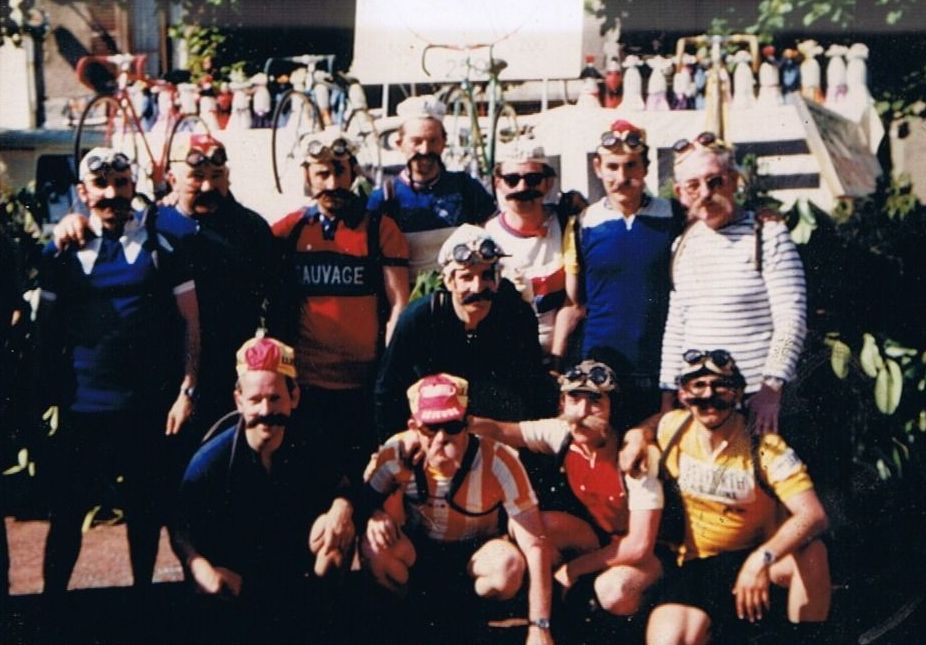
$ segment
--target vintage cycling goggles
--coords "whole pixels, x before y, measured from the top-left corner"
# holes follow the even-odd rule
[[[454,436],[464,432],[467,428],[465,421],[458,420],[454,421],[450,421],[439,424],[425,425],[419,426],[419,429],[426,434],[430,436],[435,436],[438,432],[443,431],[448,435]]]
[[[600,140],[600,146],[607,149],[612,149],[620,145],[630,150],[635,150],[642,147],[645,143],[645,135],[642,131],[636,130],[626,130],[619,132],[609,130],[602,134]]]
[[[197,168],[208,162],[215,166],[223,166],[227,161],[227,154],[224,147],[216,147],[209,156],[199,149],[193,149],[188,152],[184,160],[191,167]]]
[[[721,151],[730,150],[730,146],[715,134],[714,132],[706,131],[699,134],[694,140],[680,139],[673,144],[672,148],[675,154],[675,163],[677,164],[689,153],[697,147]]]
[[[324,159],[329,157],[340,158],[350,157],[354,152],[354,147],[349,141],[343,138],[338,138],[330,143],[326,143],[318,140],[312,140],[305,144],[305,156],[317,159]]]
[[[567,393],[580,391],[594,393],[609,393],[617,388],[616,376],[612,369],[603,363],[591,360],[585,360],[570,369],[559,378],[561,392]]]
[[[535,188],[540,185],[547,175],[541,172],[533,172],[524,174],[513,173],[499,174],[500,179],[510,188],[516,188],[523,179],[527,188]]]
[[[682,357],[685,364],[679,377],[679,383],[686,382],[693,377],[704,374],[712,374],[731,378],[734,384],[742,386],[743,378],[731,354],[727,351],[722,349],[712,350],[701,350],[689,349],[683,353]]]
[[[466,265],[495,262],[502,257],[506,257],[506,255],[498,245],[490,238],[480,238],[467,243],[459,244],[453,247],[451,254],[451,260],[456,263]]]
[[[91,173],[96,174],[103,174],[110,171],[118,172],[122,172],[131,168],[131,160],[124,154],[120,152],[105,157],[99,156],[93,156],[88,158],[86,165],[87,170]]]

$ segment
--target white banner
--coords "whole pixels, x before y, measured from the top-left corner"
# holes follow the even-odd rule
[[[582,65],[583,0],[357,0],[354,55],[351,73],[364,84],[420,83],[458,81],[469,72],[469,78],[485,78],[479,71],[487,68],[488,47],[472,49],[475,45],[493,45],[493,57],[508,62],[501,78],[517,80],[552,78],[577,78]],[[429,75],[422,67],[422,54],[429,45],[447,46],[454,49],[429,48],[426,64]]]

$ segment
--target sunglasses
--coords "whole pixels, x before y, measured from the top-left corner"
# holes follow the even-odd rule
[[[459,244],[453,247],[452,254],[453,261],[465,265],[473,264],[483,262],[493,262],[504,256],[504,254],[499,246],[491,238],[485,238],[480,242],[477,240],[470,244]]]
[[[199,167],[208,162],[216,166],[223,166],[227,161],[227,153],[223,147],[216,147],[210,156],[200,150],[194,149],[188,152],[184,161],[190,166],[194,168]]]
[[[437,425],[423,425],[419,426],[419,429],[426,434],[430,436],[435,436],[438,432],[442,431],[451,436],[457,435],[465,431],[468,425],[463,421],[457,421],[450,421]]]
[[[683,353],[683,360],[690,365],[694,365],[709,360],[717,367],[722,369],[732,362],[732,355],[727,351],[722,349],[707,351],[689,349]]]
[[[109,157],[92,156],[88,159],[87,168],[92,174],[102,174],[109,171],[122,172],[131,168],[131,161],[125,154],[118,152]]]
[[[111,185],[117,188],[123,188],[131,182],[127,177],[116,177],[108,178],[104,176],[97,176],[92,179],[92,184],[97,188],[104,189]]]
[[[532,188],[538,187],[547,176],[541,172],[532,172],[527,174],[508,173],[498,175],[505,184],[510,188],[516,188],[523,179],[527,187]]]
[[[642,147],[645,143],[645,137],[640,131],[632,130],[626,130],[622,132],[608,131],[602,134],[600,140],[600,146],[609,149],[613,148],[620,144],[629,149],[632,150]]]
[[[339,138],[328,144],[318,140],[313,140],[308,143],[305,149],[307,156],[316,157],[320,157],[325,156],[326,151],[335,157],[346,157],[351,155],[353,151],[352,145],[345,139]]]
[[[584,365],[580,364],[573,367],[562,376],[563,383],[571,385],[583,385],[587,383],[591,383],[600,391],[609,391],[615,388],[616,384],[615,379],[615,375],[611,369],[601,364]]]

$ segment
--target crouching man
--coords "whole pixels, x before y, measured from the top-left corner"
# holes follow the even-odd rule
[[[214,643],[228,639],[283,641],[306,627],[296,621],[308,620],[311,560],[309,545],[310,524],[332,497],[334,488],[318,480],[305,445],[288,426],[300,397],[292,348],[272,338],[259,337],[248,340],[237,352],[238,381],[233,395],[240,417],[198,450],[189,465],[182,481],[172,539],[175,550],[198,591],[205,595],[199,623]],[[338,547],[347,552],[354,541],[351,504],[343,497],[337,497],[316,525],[316,535],[325,543],[316,549],[327,554]]]
[[[412,576],[431,582],[431,595],[443,597],[453,586],[453,577],[465,571],[472,580],[477,596],[504,600],[512,598],[520,588],[525,571],[529,576],[527,644],[550,644],[551,563],[536,497],[525,471],[513,450],[492,440],[479,438],[468,433],[465,422],[468,400],[468,381],[444,373],[417,380],[407,391],[411,413],[407,430],[390,438],[376,456],[363,494],[360,515],[370,515],[360,547],[366,565],[380,585],[395,591],[403,592]],[[445,611],[460,613],[455,625],[473,621],[461,606],[444,602]],[[414,466],[406,457],[409,445],[419,447],[424,457]],[[508,516],[508,528],[515,541],[508,540],[500,523],[502,508]],[[396,492],[402,508],[385,510],[384,504]]]
[[[787,588],[787,614],[795,633],[782,642],[809,642],[829,613],[831,588],[826,547],[818,538],[829,522],[804,465],[778,434],[751,435],[741,406],[746,381],[727,350],[702,351],[690,350],[684,353],[683,367],[678,379],[679,397],[685,408],[667,413],[658,421],[657,440],[663,454],[661,464],[668,497],[664,524],[671,525],[670,486],[680,493],[683,531],[676,551],[678,566],[667,566],[666,581],[659,603],[650,616],[647,631],[647,644],[704,644],[713,636],[715,642],[745,642],[746,638],[735,632],[769,614],[771,584]]]
[[[611,424],[619,406],[615,372],[606,364],[588,358],[560,376],[560,418],[508,423],[474,417],[469,420],[469,430],[483,437],[492,437],[514,447],[555,456],[561,481],[555,483],[562,494],[556,497],[555,509],[544,508],[542,515],[552,544],[563,554],[579,554],[558,566],[554,578],[568,590],[580,583],[593,589],[595,598],[603,609],[617,615],[632,615],[640,609],[645,591],[659,579],[662,567],[654,552],[663,502],[662,486],[654,473],[635,477],[625,476],[617,464],[622,435]],[[658,451],[650,446],[653,463],[658,462]]]

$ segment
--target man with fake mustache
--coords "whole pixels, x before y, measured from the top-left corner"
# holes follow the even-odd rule
[[[679,398],[686,409],[669,412],[659,419],[656,435],[662,454],[659,467],[666,491],[662,536],[671,546],[673,558],[664,560],[665,579],[656,607],[650,616],[646,641],[648,645],[674,644],[701,645],[708,641],[729,643],[750,641],[747,625],[767,617],[772,607],[770,592],[772,585],[787,588],[787,616],[794,632],[784,641],[808,643],[823,636],[820,623],[828,618],[831,589],[826,547],[819,538],[829,522],[804,464],[777,433],[751,434],[741,407],[746,381],[727,350],[686,350],[683,355],[677,383]]]
[[[341,469],[342,474],[357,482],[364,465],[378,444],[374,433],[372,387],[376,372],[376,362],[408,300],[408,244],[393,219],[366,209],[363,200],[350,191],[356,172],[353,143],[334,133],[312,133],[303,140],[305,188],[313,203],[280,219],[271,229],[279,242],[283,259],[282,282],[272,302],[270,316],[271,332],[294,345],[302,395],[298,428],[309,435],[321,453],[328,456],[326,467]]]
[[[747,403],[752,422],[758,432],[777,432],[782,388],[794,378],[806,333],[806,298],[803,265],[785,224],[778,218],[758,222],[754,213],[738,206],[735,199],[739,175],[732,147],[710,132],[702,133],[692,141],[683,139],[675,144],[674,174],[676,194],[693,222],[674,245],[671,273],[673,287],[663,337],[660,382],[668,400],[672,398],[684,348],[722,345],[734,356],[745,378]]]
[[[352,507],[347,498],[329,496],[338,483],[326,480],[312,462],[313,455],[292,428],[293,414],[301,402],[293,349],[273,338],[257,336],[244,343],[236,354],[237,383],[233,391],[239,418],[220,428],[221,432],[198,450],[187,468],[180,488],[175,524],[171,533],[175,550],[198,593],[195,628],[203,631],[187,635],[197,642],[288,642],[312,626],[305,623],[324,614],[307,610],[316,605],[310,596],[312,560],[309,543],[310,527],[315,517],[316,549],[351,551],[355,534],[351,519]]]
[[[202,349],[199,385],[195,393],[197,405],[189,438],[193,442],[182,457],[184,465],[203,433],[220,417],[233,409],[234,403],[230,395],[235,381],[234,369],[228,358],[259,326],[270,277],[274,264],[272,234],[264,218],[240,204],[230,191],[230,176],[226,149],[220,141],[207,134],[194,134],[172,149],[168,177],[172,192],[167,202],[158,206],[155,223],[157,230],[179,240],[187,246],[197,287],[202,332]],[[75,213],[66,217],[54,229],[55,244],[61,249],[72,243],[84,246],[88,219]]]
[[[567,302],[560,316],[552,353],[563,355],[566,338],[583,310],[587,313],[582,341],[582,355],[586,357],[592,348],[609,347],[616,355],[612,363],[625,396],[621,423],[633,424],[653,414],[661,407],[661,392],[658,379],[663,325],[668,307],[670,250],[673,240],[681,231],[685,217],[678,203],[648,194],[645,181],[650,161],[645,130],[621,118],[615,122],[601,135],[592,166],[606,194],[576,217],[567,231],[564,250]]]
[[[495,202],[483,186],[466,172],[446,170],[441,156],[447,144],[447,133],[442,122],[446,108],[433,94],[409,98],[397,106],[397,114],[404,119],[398,131],[397,144],[406,160],[406,166],[395,179],[388,179],[384,185],[371,194],[368,204],[370,210],[382,210],[392,216],[408,239],[410,250],[410,274],[413,281],[418,273],[438,269],[434,261],[441,245],[455,228],[465,223],[482,225],[495,211]]]
[[[505,420],[539,417],[551,412],[555,402],[553,386],[543,371],[536,316],[511,283],[500,276],[499,260],[506,254],[481,227],[463,224],[444,242],[438,255],[438,263],[442,267],[443,289],[413,302],[401,316],[382,360],[376,386],[377,430],[382,441],[404,427],[409,415],[406,389],[425,375],[444,372],[461,376],[470,383],[470,402],[474,414]]]
[[[486,232],[510,254],[500,260],[502,275],[513,283],[525,299],[534,309],[538,319],[539,339],[546,358],[552,367],[558,367],[558,357],[551,356],[556,316],[565,299],[565,274],[563,268],[562,246],[563,228],[554,205],[545,205],[544,198],[554,186],[555,172],[541,147],[513,146],[502,153],[494,171],[494,184],[500,207],[500,213],[486,224]]]
[[[53,441],[54,466],[49,470],[59,479],[50,489],[50,526],[44,557],[45,593],[64,594],[80,551],[85,513],[101,500],[102,492],[121,477],[133,580],[140,587],[151,583],[165,503],[164,473],[169,471],[165,435],[178,435],[193,412],[199,360],[199,326],[196,288],[188,260],[178,242],[153,227],[154,208],[137,211],[131,160],[112,148],[92,148],[80,162],[77,194],[89,213],[86,245],[60,250],[51,242],[43,253],[39,282],[43,292],[37,314],[42,381],[37,390],[48,404],[60,408],[60,425]],[[182,347],[182,354],[163,351],[166,344]]]

